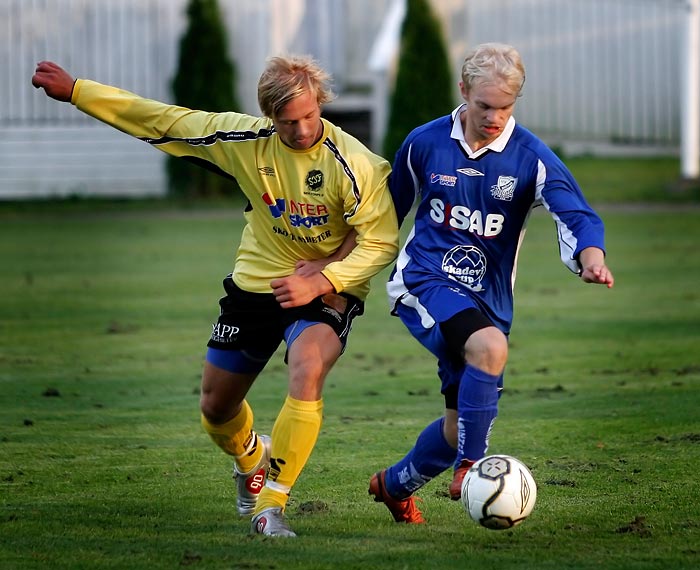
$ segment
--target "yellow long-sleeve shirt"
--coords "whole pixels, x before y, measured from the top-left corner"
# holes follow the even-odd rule
[[[283,144],[269,119],[232,112],[214,113],[192,110],[147,99],[117,88],[79,79],[75,84],[71,102],[84,112],[167,153],[180,157],[189,156],[206,161],[236,179],[250,204],[245,213],[246,223],[235,260],[234,279],[237,285],[246,291],[270,293],[270,280],[292,274],[297,261],[326,258],[338,249],[352,227],[357,231],[357,246],[345,259],[328,264],[323,273],[338,292],[345,291],[362,299],[367,297],[370,279],[395,259],[398,249],[398,226],[395,211],[386,185],[390,167],[387,161],[369,151],[358,141],[323,118],[323,137],[308,150],[294,150]]]

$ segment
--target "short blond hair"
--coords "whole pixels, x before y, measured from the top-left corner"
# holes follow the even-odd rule
[[[514,95],[519,96],[522,90],[525,80],[525,71],[520,54],[513,46],[499,43],[485,43],[477,46],[467,55],[463,63],[461,77],[467,90],[471,89],[475,84],[484,81],[490,81],[499,80],[503,81]]]
[[[332,101],[335,96],[330,86],[331,76],[310,56],[277,56],[269,59],[258,83],[258,103],[263,114],[268,117],[274,118],[288,102],[306,92],[315,93],[319,105]]]

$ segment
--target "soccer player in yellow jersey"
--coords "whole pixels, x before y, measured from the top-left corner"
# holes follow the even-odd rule
[[[201,401],[202,424],[215,443],[234,458],[234,474],[238,487],[237,508],[242,516],[252,516],[251,533],[275,536],[295,537],[284,516],[289,494],[315,446],[322,419],[322,389],[326,375],[344,350],[353,318],[362,314],[370,279],[395,259],[398,249],[398,223],[387,185],[390,165],[351,136],[321,117],[321,106],[332,98],[329,75],[308,57],[276,57],[269,60],[257,86],[262,118],[234,112],[216,113],[192,110],[147,99],[117,88],[73,77],[56,63],[39,62],[31,82],[55,100],[70,102],[82,111],[169,154],[206,163],[225,176],[234,177],[247,198],[246,220],[232,273],[223,280],[225,294],[219,301],[220,313],[209,340],[202,378]],[[250,387],[284,339],[289,376],[288,393],[269,438],[253,430],[253,411],[245,399]]]

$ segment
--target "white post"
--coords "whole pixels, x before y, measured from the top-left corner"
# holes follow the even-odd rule
[[[700,177],[700,0],[687,0],[687,11],[685,20],[683,44],[681,48],[682,73],[681,92],[681,174],[683,179],[696,179]]]
[[[380,30],[372,46],[368,60],[368,67],[373,76],[373,92],[374,104],[372,124],[371,145],[374,152],[381,152],[381,145],[386,131],[388,116],[388,99],[391,89],[389,84],[391,80],[391,66],[394,58],[399,50],[401,29],[407,9],[406,0],[393,0],[381,25]],[[394,157],[388,157],[391,162]]]

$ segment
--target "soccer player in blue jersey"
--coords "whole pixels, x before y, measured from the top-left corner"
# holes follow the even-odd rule
[[[436,356],[446,413],[422,430],[411,450],[398,462],[372,476],[368,490],[377,502],[384,502],[397,522],[418,523],[425,522],[412,494],[450,466],[455,470],[448,492],[453,500],[459,499],[462,481],[471,464],[485,455],[498,404],[508,352],[508,339],[513,313],[513,289],[518,253],[532,208],[544,205],[556,223],[561,261],[585,282],[613,286],[614,278],[605,261],[603,223],[586,202],[576,181],[555,154],[538,138],[514,121],[513,110],[526,76],[519,53],[511,45],[485,44],[476,47],[463,62],[460,90],[465,102],[450,114],[412,130],[396,154],[390,188],[400,224],[417,200],[414,224],[401,251],[387,286],[393,314],[399,317],[414,337]]]
[[[398,224],[387,185],[390,163],[366,149],[359,141],[321,117],[321,105],[332,98],[328,75],[310,57],[271,57],[257,84],[262,118],[234,112],[216,113],[192,110],[139,97],[133,93],[85,79],[75,79],[54,62],[39,62],[31,82],[56,100],[73,103],[78,109],[171,155],[196,160],[237,181],[247,199],[246,220],[232,273],[224,279],[224,295],[219,302],[220,313],[209,340],[203,374],[200,404],[204,429],[220,448],[234,458],[238,514],[251,517],[251,533],[271,536],[294,537],[283,514],[292,488],[310,456],[320,431],[323,410],[322,389],[327,375],[344,350],[354,317],[362,314],[371,278],[394,260],[398,251]],[[282,341],[287,345],[288,393],[268,438],[253,429],[253,412],[245,396]]]

